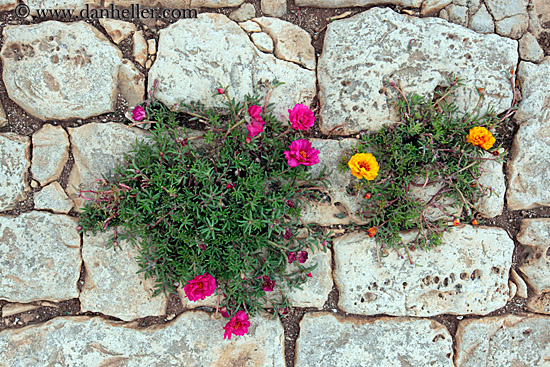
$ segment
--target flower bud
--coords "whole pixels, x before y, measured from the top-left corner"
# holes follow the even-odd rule
[[[472,225],[474,226],[478,225],[478,223],[476,219],[475,219],[473,220],[472,221]]]
[[[245,140],[245,141],[248,145],[251,141],[251,138],[247,136]]]
[[[218,88],[217,91],[219,94],[225,94],[225,89],[223,88]]]
[[[460,222],[458,218],[455,218],[453,222],[453,225],[456,226],[460,225]]]
[[[78,232],[82,231],[83,227],[82,229],[82,226],[78,225],[76,228],[76,229]]]
[[[368,200],[369,199],[371,198],[371,193],[366,193],[364,196],[364,198]]]

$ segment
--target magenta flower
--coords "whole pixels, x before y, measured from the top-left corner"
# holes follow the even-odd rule
[[[219,94],[225,94],[225,89],[223,88],[218,88],[217,91]]]
[[[311,166],[319,163],[318,155],[320,151],[313,148],[311,142],[305,139],[299,139],[294,141],[290,144],[289,151],[284,151],[285,157],[290,167],[296,167],[301,164],[307,166]]]
[[[286,240],[290,240],[292,238],[293,234],[291,229],[290,228],[286,228],[284,234],[283,233],[283,238]]]
[[[275,281],[270,279],[268,275],[266,275],[260,278],[264,281],[263,282],[262,287],[265,292],[270,292],[274,290],[275,282]]]
[[[213,294],[217,286],[214,277],[209,274],[205,273],[206,274],[196,276],[195,278],[191,280],[188,284],[184,286],[184,291],[186,295],[190,301],[204,300],[208,296]]]
[[[290,208],[294,208],[295,206],[294,202],[292,200],[288,199],[287,201],[286,199],[286,205]]]
[[[263,132],[263,127],[265,123],[261,115],[262,110],[261,106],[253,105],[248,108],[248,112],[250,117],[250,122],[246,126],[249,134],[248,137],[252,138],[262,132]]]
[[[306,130],[310,128],[314,125],[315,119],[313,112],[304,104],[296,104],[292,110],[288,110],[289,114],[289,119],[291,123],[292,128],[299,130]]]
[[[143,120],[146,116],[146,114],[145,110],[142,106],[138,105],[133,109],[132,114],[132,116],[135,121],[139,121]]]
[[[220,311],[221,315],[225,318],[229,318],[229,315],[228,310],[226,306],[224,306],[220,308]]]
[[[288,260],[290,265],[293,261],[295,261],[297,257],[296,258],[296,253],[294,252],[289,252],[287,256],[288,256]]]
[[[308,258],[308,253],[305,251],[298,251],[297,255],[297,259],[299,263],[304,263]]]
[[[243,311],[241,310],[237,312],[223,328],[225,331],[224,335],[224,339],[231,339],[231,335],[233,334],[242,336],[248,332],[248,327],[250,326],[250,322],[248,320],[248,315]]]

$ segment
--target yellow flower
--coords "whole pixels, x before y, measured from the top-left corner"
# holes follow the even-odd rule
[[[483,127],[473,127],[469,132],[466,138],[468,143],[470,143],[476,146],[479,146],[486,150],[490,149],[496,141],[490,131]]]
[[[357,153],[349,160],[348,165],[351,170],[352,174],[359,179],[365,178],[367,180],[373,180],[378,176],[379,166],[375,157],[369,153]]]

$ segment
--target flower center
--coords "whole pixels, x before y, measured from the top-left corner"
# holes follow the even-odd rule
[[[203,289],[204,287],[204,286],[202,282],[198,282],[200,283],[197,283],[197,288],[199,289]]]
[[[300,149],[299,154],[303,159],[306,159],[307,157],[307,155],[305,151],[301,150]]]
[[[366,171],[370,171],[370,165],[366,162],[362,161],[358,163],[358,165],[360,168],[364,168]]]
[[[241,323],[240,321],[236,321],[234,325],[234,329],[240,329],[241,327]]]

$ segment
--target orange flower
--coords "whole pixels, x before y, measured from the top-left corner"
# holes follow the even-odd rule
[[[373,237],[375,236],[377,232],[377,228],[376,227],[372,227],[368,229],[368,235],[369,237]]]
[[[365,178],[367,180],[373,180],[378,176],[379,166],[375,157],[369,153],[357,153],[349,160],[348,165],[350,169],[352,174],[359,179]]]
[[[458,218],[455,218],[453,222],[454,226],[456,226],[460,225],[460,222]]]
[[[479,146],[486,150],[490,149],[492,147],[496,140],[493,136],[490,131],[483,127],[475,127],[470,129],[469,133],[466,138],[467,142],[472,144],[476,146]]]

